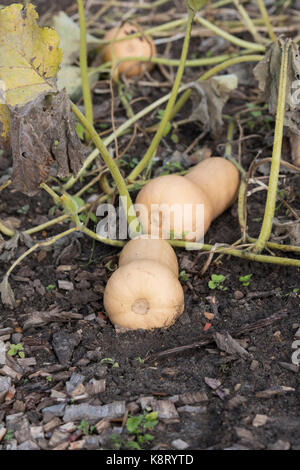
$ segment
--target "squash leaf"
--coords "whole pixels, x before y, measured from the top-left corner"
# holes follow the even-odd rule
[[[9,111],[6,105],[4,104],[0,104],[0,146],[1,150],[3,150],[5,154],[9,152],[10,142],[10,118]]]
[[[230,93],[236,89],[238,85],[238,77],[234,74],[228,74],[214,77],[204,81],[191,83],[193,89],[192,94],[192,110],[190,115],[187,120],[189,122],[200,122],[206,132],[208,130],[215,139],[221,135],[223,124],[222,116],[223,108],[230,96]]]
[[[47,181],[50,175],[54,175],[60,178],[68,177],[70,173],[77,174],[82,165],[84,158],[83,148],[76,132],[69,101],[65,90],[55,93],[41,94],[34,100],[22,106],[11,110],[11,143],[13,158],[13,169],[12,180],[15,188],[28,196],[32,196],[38,192],[40,184]]]
[[[38,16],[33,5],[29,4],[25,7],[21,4],[13,4],[0,10],[0,78],[5,84],[5,101],[7,105],[22,105],[36,98],[40,93],[57,91],[53,80],[58,72],[62,56],[62,52],[59,48],[59,37],[53,29],[49,28],[40,28],[36,22]]]
[[[7,140],[10,124],[10,142],[13,159],[13,169],[12,180],[15,188],[28,196],[32,196],[38,192],[40,184],[47,181],[50,176],[67,177],[72,173],[76,174],[82,165],[83,159],[83,152],[81,144],[76,132],[68,98],[65,91],[58,92],[56,85],[56,77],[62,58],[62,52],[59,46],[59,36],[53,29],[39,27],[36,20],[38,16],[33,5],[14,4],[0,10],[0,90],[1,94],[0,125],[0,142]]]
[[[274,115],[276,114],[281,65],[282,49],[285,40],[280,38],[277,42],[272,44],[268,47],[264,57],[256,66],[253,71],[255,76],[258,81],[260,90],[262,90],[264,98],[268,104],[269,112]],[[286,110],[284,124],[293,133],[300,135],[300,100],[293,99],[297,94],[297,90],[295,90],[295,85],[300,77],[300,59],[299,48],[297,44],[288,39],[292,43],[289,52],[287,76]]]

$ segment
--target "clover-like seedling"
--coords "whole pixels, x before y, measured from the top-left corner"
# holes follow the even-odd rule
[[[242,286],[247,287],[250,285],[250,281],[253,274],[247,274],[249,275],[240,276],[239,280],[242,284]]]
[[[16,344],[11,344],[7,354],[10,356],[17,356],[20,358],[24,358],[25,356],[23,345],[20,343]]]
[[[229,289],[228,288],[223,286],[223,283],[225,280],[226,279],[224,275],[211,274],[211,279],[208,283],[208,287],[211,289],[217,289],[225,291]]]

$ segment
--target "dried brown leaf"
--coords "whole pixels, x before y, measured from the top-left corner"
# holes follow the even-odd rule
[[[259,87],[263,92],[263,96],[267,103],[271,114],[275,115],[277,108],[277,102],[279,87],[281,65],[282,49],[285,40],[280,38],[277,42],[272,44],[267,48],[265,56],[256,66],[253,71],[255,76],[259,83]],[[300,77],[300,61],[299,48],[297,44],[288,39],[292,43],[289,52],[287,74],[287,82],[286,105],[285,119],[284,123],[293,133],[300,135],[299,125],[300,123],[300,100],[296,98],[299,94],[295,88],[295,82],[299,81]]]
[[[191,114],[188,119],[189,122],[197,121],[201,123],[206,131],[210,131],[213,137],[218,137],[222,130],[223,125],[222,114],[224,105],[228,100],[231,92],[237,88],[238,83],[237,76],[231,73],[230,75],[218,76],[202,82],[201,83],[197,82],[193,83],[193,94],[192,92],[193,109]]]
[[[214,335],[214,338],[218,348],[224,351],[229,354],[238,354],[243,357],[248,356],[249,356],[249,353],[234,339],[231,336],[228,332],[222,333],[224,334],[216,332]]]
[[[68,177],[70,173],[77,174],[82,164],[84,156],[82,146],[76,132],[69,101],[65,90],[60,92],[40,95],[34,100],[21,107],[10,107],[11,121],[11,140],[13,159],[13,172],[12,179],[15,188],[27,195],[32,196],[38,192],[40,184],[47,181],[50,175],[60,177]]]
[[[0,290],[2,303],[5,305],[9,306],[10,308],[14,308],[16,304],[14,295],[13,291],[10,286],[7,276],[6,275],[0,285]]]

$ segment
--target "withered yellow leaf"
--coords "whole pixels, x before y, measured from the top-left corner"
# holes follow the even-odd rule
[[[19,105],[23,105],[33,100],[41,93],[56,91],[55,78],[59,68],[62,57],[62,52],[59,47],[59,37],[53,29],[47,27],[43,28],[39,27],[36,21],[38,16],[33,5],[28,3],[26,7],[21,4],[13,4],[0,10],[0,80],[4,81],[5,91],[5,100],[6,104],[12,106]]]
[[[7,106],[3,104],[0,104],[0,148],[5,151],[7,150],[9,146],[10,136],[10,118],[9,111]]]

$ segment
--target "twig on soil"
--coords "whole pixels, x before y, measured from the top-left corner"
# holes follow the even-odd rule
[[[246,325],[229,333],[233,337],[237,337],[249,333],[249,332],[269,326],[286,318],[287,318],[287,309],[284,309],[266,318],[253,323],[249,325]],[[186,345],[173,348],[158,352],[153,354],[149,353],[144,359],[145,362],[156,360],[159,358],[168,356],[174,354],[181,353],[187,350],[199,348],[205,346],[214,342],[214,333],[210,333],[208,337],[200,341],[196,342]]]

